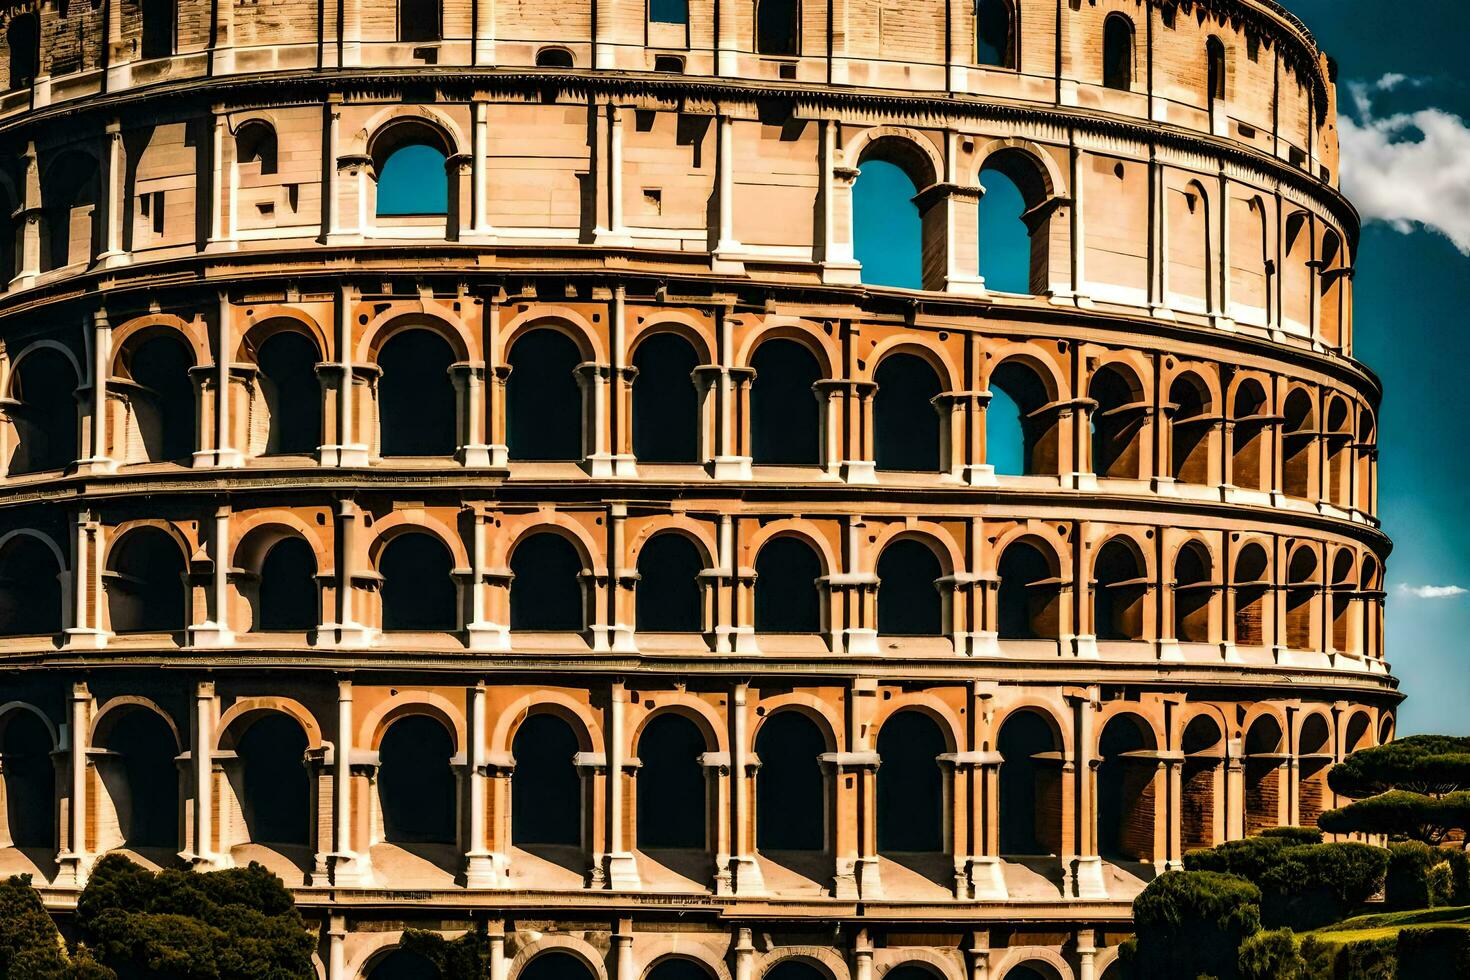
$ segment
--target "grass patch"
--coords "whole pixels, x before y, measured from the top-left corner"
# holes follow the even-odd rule
[[[1394,937],[1404,927],[1419,925],[1431,925],[1470,928],[1470,906],[1462,906],[1380,913],[1357,916],[1305,934],[1324,942],[1337,944]]]

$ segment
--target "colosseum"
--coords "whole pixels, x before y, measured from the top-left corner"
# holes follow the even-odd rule
[[[1101,980],[1115,975],[1133,896],[1189,849],[1313,819],[1335,802],[1324,773],[1348,751],[1392,738],[1398,686],[1384,659],[1381,586],[1388,545],[1375,512],[1377,377],[1353,358],[1352,279],[1359,220],[1339,190],[1333,65],[1303,23],[1271,0],[406,0],[377,6],[358,0],[7,0],[0,124],[0,778],[0,874],[27,872],[62,917],[101,854],[206,870],[260,861],[284,878],[319,935],[318,974],[327,980],[433,976],[399,941],[407,928],[488,936],[493,980]],[[877,274],[876,254],[913,270],[910,280]]]

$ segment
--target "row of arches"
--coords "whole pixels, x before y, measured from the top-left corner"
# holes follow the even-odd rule
[[[1203,537],[1183,537],[1160,557],[1146,530],[1118,532],[1093,544],[1079,583],[1068,580],[1069,557],[1053,540],[1030,533],[1010,538],[999,551],[978,616],[1000,640],[1060,639],[1066,633],[1091,633],[1100,642],[1172,639],[1186,644],[1228,641],[1243,646],[1279,645],[1294,650],[1328,649],[1368,656],[1379,655],[1377,620],[1382,598],[1381,566],[1375,557],[1304,541],[1278,555],[1267,540],[1234,542],[1227,560]],[[212,572],[191,570],[188,546],[165,526],[144,524],[122,532],[106,549],[103,584],[112,633],[182,632],[194,619],[194,593],[209,583]],[[466,626],[465,573],[455,556],[456,543],[420,526],[399,525],[369,546],[384,631],[453,632]],[[330,615],[321,599],[332,586],[318,557],[323,546],[291,528],[266,523],[245,535],[235,549],[231,578],[250,610],[249,630],[261,632],[312,632]],[[508,626],[513,631],[582,632],[594,623],[593,555],[584,541],[557,524],[519,532],[508,549]],[[889,538],[873,557],[876,634],[894,637],[948,636],[965,629],[954,552],[929,532],[905,531]],[[821,540],[794,528],[765,538],[742,579],[752,602],[751,624],[756,633],[795,634],[833,631],[830,577],[839,574]],[[711,630],[716,560],[704,541],[679,526],[645,536],[634,557],[633,629],[650,633],[702,633]],[[22,532],[0,541],[0,636],[56,635],[63,627],[70,586],[58,548],[40,532]],[[1083,589],[1092,602],[1085,619],[1065,621],[1067,591]]]

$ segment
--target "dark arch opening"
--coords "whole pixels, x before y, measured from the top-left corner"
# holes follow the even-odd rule
[[[1232,483],[1245,489],[1260,490],[1264,488],[1262,457],[1266,419],[1266,400],[1264,392],[1256,381],[1247,381],[1236,390],[1232,408],[1233,429],[1231,441],[1232,465]]]
[[[636,629],[643,632],[700,632],[703,627],[703,606],[699,578],[704,569],[704,562],[694,543],[680,533],[666,532],[655,535],[640,550],[637,565],[639,577],[636,594]]]
[[[935,636],[944,634],[943,603],[938,581],[944,574],[941,563],[932,548],[920,541],[912,539],[901,539],[886,546],[879,557],[876,570],[879,580],[878,599],[878,632],[885,635],[906,636]]]
[[[175,0],[141,0],[141,38],[139,54],[142,59],[163,58],[173,56],[175,49],[175,31],[178,20]]]
[[[6,818],[11,845],[17,848],[54,848],[57,807],[55,791],[56,768],[51,755],[53,748],[51,736],[43,721],[30,711],[17,710],[4,722],[3,737],[0,741],[0,756],[3,760],[3,781],[7,811]]]
[[[1004,855],[1040,855],[1057,853],[1060,845],[1061,783],[1061,760],[1052,727],[1036,711],[1022,710],[1009,716],[1001,726],[996,748],[1002,757],[999,779],[1000,850]]]
[[[259,119],[244,122],[236,132],[235,137],[237,161],[241,164],[258,164],[258,174],[269,175],[277,173],[278,163],[278,141],[275,129],[270,123]]]
[[[395,536],[383,549],[378,561],[378,569],[382,577],[382,621],[384,631],[453,631],[459,627],[457,589],[452,576],[453,558],[448,548],[434,536],[419,532],[406,532]]]
[[[826,741],[814,722],[798,711],[788,710],[775,713],[760,726],[755,743],[755,751],[760,760],[756,787],[757,849],[761,851],[822,851],[826,845],[826,794],[819,756],[827,751]]]
[[[928,967],[914,964],[902,964],[891,969],[884,973],[884,980],[939,980],[943,975]]]
[[[1222,734],[1219,725],[1207,716],[1202,715],[1193,719],[1185,729],[1181,746],[1185,755],[1181,773],[1181,845],[1186,850],[1215,846],[1220,836],[1216,833],[1217,783],[1223,760]]]
[[[1041,411],[1051,400],[1045,385],[1035,370],[1019,361],[1011,360],[999,365],[992,374],[989,383],[991,398],[986,411],[986,457],[997,475],[1027,475],[1058,472],[1059,464],[1055,413]]]
[[[242,787],[239,796],[249,837],[253,843],[309,845],[310,790],[305,758],[308,742],[301,725],[287,714],[272,712],[262,716],[249,725],[235,746],[240,763]]]
[[[156,848],[173,851],[179,847],[179,772],[176,759],[179,749],[172,731],[164,720],[151,710],[127,708],[101,741],[101,747],[114,753],[101,772],[101,778],[117,812],[120,835],[125,846],[133,849]]]
[[[457,449],[456,394],[449,371],[456,358],[453,349],[439,334],[427,329],[406,329],[392,336],[382,347],[376,360],[382,373],[378,383],[381,454],[386,457],[452,456]]]
[[[448,149],[441,135],[428,127],[415,124],[400,124],[378,138],[374,145],[375,212],[378,217],[447,217],[449,210]]]
[[[574,61],[572,53],[566,49],[558,47],[545,47],[538,50],[536,57],[536,66],[547,68],[574,68]]]
[[[39,25],[35,14],[25,13],[12,18],[7,30],[9,78],[9,89],[14,90],[31,86],[39,71]]]
[[[633,437],[634,453],[640,462],[666,463],[699,462],[700,404],[693,377],[698,361],[694,346],[676,333],[658,333],[639,344],[633,358],[637,372],[633,388]]]
[[[127,361],[128,373],[137,386],[133,407],[148,462],[177,461],[191,460],[195,446],[196,423],[195,392],[190,373],[195,366],[193,353],[180,337],[170,331],[154,335],[136,346]]]
[[[1218,37],[1210,36],[1206,42],[1207,65],[1207,99],[1212,109],[1214,102],[1225,99],[1226,75],[1225,52],[1223,44]]]
[[[884,359],[875,372],[877,386],[873,410],[876,467],[880,470],[921,471],[938,471],[941,464],[941,423],[934,401],[941,391],[940,377],[927,362],[915,355],[895,354]]]
[[[1126,754],[1153,749],[1153,741],[1136,717],[1124,714],[1115,717],[1104,727],[1099,743],[1100,766],[1098,772],[1098,848],[1102,856],[1135,860],[1152,860],[1154,848],[1154,811],[1153,778],[1157,768],[1156,759],[1132,757]]]
[[[582,843],[582,795],[581,780],[573,760],[581,748],[577,735],[566,721],[552,714],[540,713],[529,716],[518,728],[511,746],[516,765],[512,775],[512,840],[517,845],[557,845],[580,847]]]
[[[1303,389],[1295,389],[1287,396],[1283,412],[1283,490],[1289,497],[1308,498],[1311,488],[1310,483],[1311,463],[1317,443],[1317,434],[1311,400]]]
[[[1209,436],[1214,420],[1207,416],[1206,389],[1194,375],[1184,374],[1175,379],[1169,388],[1169,401],[1173,406],[1170,425],[1171,475],[1178,482],[1201,484],[1207,482],[1209,475]]]
[[[1031,224],[1029,211],[1040,204],[1040,198],[1028,199],[1026,190],[1036,181],[1019,168],[1033,166],[1003,152],[992,156],[981,170],[980,180],[985,192],[978,205],[979,252],[978,271],[989,291],[1025,295],[1045,290],[1047,279],[1046,221]]]
[[[456,839],[456,780],[450,761],[454,754],[452,736],[438,720],[424,715],[412,715],[393,722],[380,742],[378,779],[385,840],[397,844],[438,843],[453,844]]]
[[[1255,836],[1263,830],[1281,825],[1280,804],[1287,789],[1282,783],[1285,748],[1282,730],[1276,719],[1269,715],[1261,715],[1247,730],[1244,747],[1245,802],[1246,836]]]
[[[1184,544],[1176,555],[1174,577],[1174,635],[1178,640],[1186,642],[1208,642],[1210,638],[1210,607],[1214,592],[1211,558],[1203,545],[1196,541]]]
[[[185,557],[178,543],[164,531],[151,527],[141,527],[127,533],[117,544],[104,577],[112,630],[116,633],[176,632],[184,629],[188,620]]]
[[[398,39],[402,42],[432,42],[441,40],[441,13],[439,0],[398,0]]]
[[[1139,444],[1145,418],[1144,407],[1139,401],[1132,383],[1115,367],[1103,367],[1094,374],[1089,384],[1088,395],[1097,403],[1089,414],[1093,470],[1097,476],[1115,478],[1136,478],[1139,474],[1140,459]]]
[[[293,331],[282,331],[267,338],[257,353],[260,387],[270,418],[265,454],[314,454],[321,440],[322,422],[322,394],[316,371],[318,352],[315,344],[303,334]],[[401,411],[403,406],[395,404],[394,411]]]
[[[787,535],[767,541],[757,554],[755,566],[755,629],[757,633],[816,633],[821,631],[820,589],[817,581],[822,575],[821,561],[814,549],[803,540]]]
[[[414,951],[403,949],[395,949],[374,966],[369,974],[369,980],[439,980],[441,974],[431,961]]]
[[[535,461],[573,461],[582,459],[582,395],[575,375],[582,358],[577,345],[563,333],[550,329],[537,329],[524,335],[515,341],[507,358],[512,369],[507,384],[507,402],[509,454],[512,460]]]
[[[945,793],[938,757],[947,750],[944,736],[934,721],[918,710],[898,711],[886,720],[878,733],[877,750],[881,762],[877,774],[877,835],[879,852],[939,852],[945,850],[943,838]]]
[[[64,154],[47,169],[43,181],[43,217],[46,245],[43,251],[44,271],[64,267],[72,263],[89,261],[94,253],[96,230],[95,211],[98,198],[98,163],[90,156],[77,151]]]
[[[1103,54],[1103,84],[1106,88],[1124,91],[1131,90],[1133,75],[1134,43],[1134,30],[1131,21],[1120,13],[1108,15],[1104,25]]]
[[[975,61],[976,65],[1009,68],[1017,67],[1013,11],[1010,0],[976,0],[975,10],[976,26],[976,42]]]
[[[44,542],[29,534],[15,536],[0,552],[0,636],[40,636],[57,634],[62,630],[63,614],[62,569],[55,554]]]
[[[758,55],[793,56],[799,54],[799,0],[758,0],[756,14],[756,48]]]
[[[693,722],[681,715],[665,712],[648,722],[638,740],[637,752],[641,765],[637,774],[637,837],[640,849],[662,848],[704,849],[707,845],[707,801],[706,782],[701,757],[707,748],[704,736]]]
[[[808,963],[797,959],[786,959],[776,964],[767,972],[762,980],[827,980],[827,975]]]
[[[1266,552],[1260,545],[1252,543],[1245,546],[1236,557],[1234,583],[1236,594],[1234,630],[1234,642],[1239,645],[1254,646],[1264,644],[1264,620],[1267,598],[1271,593],[1271,583],[1268,577],[1268,560]]]
[[[316,556],[311,545],[301,537],[289,536],[281,539],[270,547],[261,563],[259,586],[259,609],[256,629],[263,631],[305,631],[314,629],[319,622]]]
[[[1143,638],[1144,620],[1144,601],[1148,587],[1138,553],[1134,547],[1122,540],[1115,539],[1107,542],[1100,550],[1095,560],[1093,584],[1094,628],[1097,639],[1108,641],[1139,640]]]
[[[750,397],[752,451],[753,461],[758,464],[821,464],[821,413],[813,387],[820,379],[819,362],[805,346],[793,340],[775,339],[763,342],[755,352],[751,364],[755,371]]]
[[[537,955],[523,968],[517,980],[591,980],[593,974],[580,959],[568,953],[553,950]]]
[[[853,255],[861,267],[861,279],[865,284],[913,289],[923,288],[923,220],[915,199],[919,189],[913,177],[899,164],[888,159],[865,157],[861,160],[859,174],[852,188]]]
[[[584,604],[581,581],[583,566],[577,550],[567,539],[552,531],[531,534],[516,545],[509,560],[513,578],[510,593],[510,616],[512,630],[576,632],[585,629]]]
[[[1298,749],[1299,771],[1299,826],[1314,827],[1330,801],[1326,779],[1327,772],[1333,761],[1330,731],[1326,722],[1320,714],[1311,714],[1304,720],[1300,733]]]
[[[1058,589],[1051,562],[1039,548],[1025,541],[1018,541],[1008,546],[1001,557],[998,568],[1000,580],[998,600],[998,635],[1000,639],[1015,639],[1019,640],[1053,638],[1058,635]]]
[[[670,957],[657,962],[647,975],[646,980],[714,980],[713,973],[696,961],[681,957]]]
[[[1312,638],[1317,594],[1319,588],[1317,556],[1310,547],[1299,547],[1292,555],[1288,565],[1286,603],[1286,644],[1290,649],[1303,650],[1311,649],[1313,644]]]

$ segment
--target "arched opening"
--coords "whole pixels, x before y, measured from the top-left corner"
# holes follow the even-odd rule
[[[569,69],[574,67],[574,59],[572,54],[569,50],[559,47],[543,47],[537,51],[535,63],[537,67],[550,68],[564,68]]]
[[[1297,388],[1288,395],[1283,410],[1283,437],[1282,490],[1289,496],[1305,499],[1311,496],[1312,463],[1318,437],[1311,398],[1303,389]]]
[[[1133,78],[1134,46],[1134,29],[1130,20],[1122,14],[1114,13],[1107,17],[1104,24],[1103,45],[1103,85],[1107,88],[1126,92],[1131,90]]]
[[[44,636],[57,634],[62,630],[63,616],[62,569],[54,552],[41,539],[29,534],[21,534],[13,537],[0,551],[0,636]]]
[[[375,965],[368,974],[369,980],[439,980],[440,973],[433,963],[419,953],[404,949],[395,949]]]
[[[772,56],[796,56],[799,52],[800,27],[799,22],[799,0],[758,0],[756,8],[756,50],[758,54]]]
[[[703,965],[692,959],[671,956],[657,962],[646,976],[646,980],[715,980],[713,973]]]
[[[874,376],[877,387],[873,403],[874,442],[876,466],[879,470],[935,472],[941,468],[941,421],[933,400],[941,393],[941,382],[935,370],[922,358],[908,354],[893,354],[879,364]]]
[[[1372,721],[1366,713],[1361,711],[1352,715],[1349,721],[1345,732],[1343,744],[1344,748],[1344,757],[1371,745],[1372,733]]]
[[[1045,207],[1052,195],[1036,161],[1020,150],[1006,148],[987,157],[978,177],[984,192],[978,207],[978,271],[988,291],[1023,295],[1045,293],[1049,288],[1049,240],[1051,235],[1052,209]]]
[[[944,633],[944,605],[939,589],[939,580],[944,572],[938,557],[929,545],[915,539],[901,539],[885,546],[876,565],[879,580],[878,599],[878,632],[883,635],[902,636],[937,636]]]
[[[441,40],[442,33],[441,28],[442,19],[439,0],[398,0],[398,41],[403,42],[433,42]]]
[[[262,714],[247,727],[235,747],[239,763],[240,783],[237,794],[251,843],[304,846],[310,844],[310,776],[304,763],[308,741],[300,723],[280,711]]]
[[[1006,717],[995,744],[1002,759],[999,774],[1000,849],[1002,854],[1026,857],[1059,853],[1062,817],[1060,745],[1051,724],[1036,711],[1019,710]]]
[[[1155,847],[1156,775],[1159,763],[1152,753],[1156,742],[1142,719],[1130,714],[1120,714],[1111,719],[1103,729],[1099,742],[1100,764],[1097,777],[1098,837],[1099,853],[1105,857],[1146,862],[1154,860]]]
[[[378,782],[385,842],[397,844],[453,844],[456,839],[456,779],[451,765],[454,749],[451,734],[437,719],[422,715],[410,715],[393,722],[383,736],[379,748]]]
[[[1358,584],[1358,598],[1362,601],[1360,640],[1362,657],[1381,657],[1383,650],[1382,642],[1383,620],[1383,594],[1378,561],[1371,555],[1365,555],[1362,561]]]
[[[186,627],[188,617],[185,556],[178,543],[169,534],[155,527],[139,527],[125,534],[111,549],[107,570],[103,575],[111,627],[113,633],[180,632]]]
[[[640,764],[636,781],[638,846],[643,850],[667,848],[703,850],[707,845],[707,794],[705,774],[701,757],[708,750],[704,736],[692,720],[673,712],[666,712],[651,719],[638,738],[637,751]]]
[[[998,592],[998,637],[1004,640],[1026,640],[1055,638],[1059,635],[1060,583],[1056,576],[1053,560],[1037,546],[1026,541],[1016,541],[1006,547],[999,561],[998,570],[1000,581]]]
[[[1252,379],[1241,384],[1235,393],[1232,409],[1233,426],[1231,451],[1232,455],[1232,484],[1245,489],[1260,490],[1265,488],[1266,477],[1263,454],[1266,427],[1272,420],[1267,417],[1267,404],[1265,394],[1259,383]]]
[[[1287,772],[1282,727],[1272,715],[1261,715],[1248,729],[1244,743],[1245,813],[1245,831],[1247,836],[1256,836],[1263,830],[1283,824],[1282,815],[1287,798],[1287,789],[1283,780]]]
[[[517,543],[511,555],[510,622],[511,630],[524,631],[579,632],[585,628],[585,607],[582,585],[583,563],[577,550],[569,540],[554,532],[533,533]]]
[[[320,443],[322,432],[322,394],[316,371],[319,355],[316,344],[302,333],[288,330],[275,333],[266,339],[257,353],[258,381],[268,417],[268,430],[265,448],[266,455],[313,455]],[[402,429],[391,414],[384,414],[395,434]],[[394,396],[400,394],[396,380],[387,386]],[[402,356],[403,349],[412,349],[411,345],[397,349],[396,356]],[[401,405],[394,404],[394,410],[401,410]]]
[[[1059,442],[1056,412],[1042,410],[1052,401],[1045,383],[1035,370],[1021,361],[1012,359],[1003,363],[994,370],[989,380],[990,400],[986,410],[986,459],[997,475],[1030,475],[1059,472]]]
[[[945,811],[947,795],[938,757],[947,751],[947,742],[937,724],[927,715],[916,709],[896,712],[884,722],[878,733],[877,750],[881,762],[877,774],[877,834],[879,852],[909,853],[945,851]]]
[[[581,960],[572,954],[553,950],[538,955],[525,965],[517,980],[592,980],[593,974]]]
[[[694,463],[699,461],[700,403],[693,376],[699,361],[695,349],[687,340],[675,333],[658,333],[638,344],[633,360],[637,373],[633,387],[633,448],[638,461],[653,463]]]
[[[536,329],[518,338],[510,349],[508,360],[511,370],[507,385],[508,456],[514,461],[572,461],[582,459],[582,396],[575,372],[582,359],[577,345],[565,334],[553,329]]]
[[[320,622],[319,613],[316,558],[314,550],[304,538],[286,535],[270,547],[260,565],[258,603],[254,630],[301,632],[315,629]]]
[[[141,10],[141,34],[139,57],[144,60],[170,57],[174,54],[178,19],[175,0],[140,0]]]
[[[1208,716],[1200,715],[1191,720],[1184,732],[1182,746],[1185,757],[1181,769],[1181,845],[1185,851],[1213,846],[1223,838],[1218,802],[1221,797],[1224,754],[1223,736],[1219,725]]]
[[[45,851],[55,848],[55,829],[58,810],[55,790],[56,768],[51,755],[54,747],[49,729],[37,715],[27,710],[14,710],[0,721],[0,778],[5,804],[4,827],[0,829],[0,844],[23,850],[33,848]],[[54,855],[46,854],[42,858],[49,860]]]
[[[394,536],[383,548],[378,560],[378,570],[382,578],[382,628],[386,631],[455,631],[459,625],[457,588],[452,575],[453,557],[443,542],[431,534],[419,532],[405,532]]]
[[[8,63],[8,89],[15,90],[31,86],[39,71],[39,24],[35,14],[23,13],[12,18],[7,29]]]
[[[457,448],[457,400],[450,370],[456,359],[454,351],[446,340],[434,331],[423,329],[407,329],[394,334],[381,348],[376,362],[382,373],[378,383],[378,405],[381,451],[383,457],[403,457],[452,456]]]
[[[1215,592],[1211,557],[1205,547],[1198,541],[1190,541],[1181,546],[1175,558],[1174,575],[1174,636],[1182,642],[1209,642],[1212,637],[1211,618],[1212,602]]]
[[[1244,646],[1258,646],[1265,643],[1265,620],[1268,596],[1272,594],[1267,553],[1259,544],[1251,543],[1242,548],[1236,558],[1233,584],[1235,595],[1234,630],[1234,643]]]
[[[512,842],[519,847],[545,845],[580,849],[582,845],[582,791],[581,778],[575,766],[575,757],[581,748],[577,735],[565,720],[549,712],[530,715],[519,727],[511,745],[515,765],[511,785]]]
[[[79,151],[62,154],[46,171],[42,182],[44,247],[42,251],[43,271],[61,268],[77,263],[89,262],[95,253],[96,207],[98,196],[98,170],[96,160]]]
[[[796,709],[776,712],[761,724],[755,742],[755,750],[760,763],[756,779],[757,849],[762,852],[799,851],[822,851],[826,848],[827,792],[819,758],[827,749],[826,740],[814,722]]]
[[[1343,293],[1341,284],[1344,277],[1346,257],[1341,238],[1328,227],[1322,231],[1319,265],[1318,333],[1324,343],[1331,347],[1341,347],[1343,340],[1343,320],[1342,315]]]
[[[264,120],[257,119],[245,122],[235,132],[236,162],[242,166],[254,165],[256,174],[264,175],[276,174],[278,169],[278,140],[274,127]]]
[[[442,134],[428,126],[416,123],[399,123],[374,139],[372,154],[375,178],[375,214],[380,218],[403,217],[447,217],[449,210],[449,186],[447,159],[451,150]],[[437,10],[436,0],[425,0]]]
[[[193,352],[180,336],[170,330],[151,335],[123,353],[127,374],[134,384],[129,393],[129,402],[143,446],[147,462],[189,461],[194,453],[196,431],[195,388],[190,374],[195,364]]]
[[[1038,961],[1031,961],[1026,963],[1017,964],[1009,968],[1004,975],[1004,980],[1063,980],[1062,976],[1052,965]]]
[[[1357,584],[1354,580],[1354,560],[1351,552],[1344,549],[1339,551],[1333,561],[1330,593],[1332,636],[1332,650],[1341,652],[1356,653],[1360,652],[1353,626],[1354,603],[1358,596]]]
[[[1224,45],[1218,37],[1210,36],[1206,43],[1207,69],[1206,79],[1207,87],[1206,97],[1208,106],[1212,109],[1217,101],[1223,101],[1226,96],[1226,66]]]
[[[1352,431],[1351,416],[1345,399],[1334,397],[1329,401],[1323,437],[1326,443],[1326,457],[1322,483],[1321,498],[1342,507],[1350,506],[1350,477],[1354,438]]]
[[[679,533],[666,532],[655,535],[640,549],[637,564],[639,579],[636,591],[636,629],[641,632],[700,632],[704,626],[703,603],[699,578],[706,565],[698,549],[690,539]]]
[[[757,554],[755,566],[754,606],[755,629],[757,633],[819,633],[822,627],[820,578],[823,574],[821,561],[815,550],[803,540],[790,536],[779,536],[765,543]]]
[[[1316,648],[1315,633],[1317,598],[1320,590],[1318,558],[1314,550],[1306,545],[1296,549],[1288,563],[1285,621],[1285,638],[1287,648],[1295,650],[1312,650]]]
[[[944,976],[936,968],[914,964],[901,964],[890,969],[883,974],[884,980],[940,980]]]
[[[1171,475],[1176,482],[1202,484],[1209,482],[1210,466],[1210,434],[1216,419],[1211,417],[1208,392],[1203,383],[1196,375],[1185,373],[1175,378],[1170,387],[1168,401],[1172,407],[1170,418],[1170,441]]]
[[[1126,539],[1114,538],[1102,546],[1095,559],[1093,587],[1094,629],[1097,640],[1112,641],[1140,640],[1144,638],[1144,607],[1149,584],[1145,576],[1142,561],[1136,545]]]
[[[975,7],[976,42],[974,58],[976,65],[1013,69],[1018,65],[1014,24],[1014,13],[1010,0],[976,0]]]
[[[920,187],[911,170],[903,165],[897,153],[887,152],[897,141],[880,141],[869,146],[860,160],[859,173],[852,190],[854,258],[860,263],[862,280],[865,284],[912,289],[925,288],[923,259],[924,218],[915,200]]]
[[[804,345],[792,340],[774,339],[761,343],[750,362],[756,374],[750,392],[752,456],[756,464],[820,464],[822,415],[813,386],[820,380],[820,368],[817,360]]]
[[[828,980],[828,974],[802,960],[791,958],[780,961],[774,965],[761,980]]]
[[[1116,366],[1108,365],[1094,373],[1089,383],[1088,396],[1097,403],[1088,415],[1091,431],[1092,469],[1097,476],[1110,478],[1139,478],[1141,468],[1140,445],[1148,410],[1135,379]]]
[[[1298,760],[1299,786],[1298,792],[1299,810],[1299,826],[1315,827],[1321,814],[1332,805],[1330,793],[1326,780],[1327,772],[1333,763],[1332,738],[1328,724],[1321,714],[1311,714],[1303,721],[1299,736]]]
[[[159,856],[162,863],[172,863],[180,843],[179,826],[179,769],[176,760],[179,748],[172,730],[158,714],[143,708],[118,708],[120,714],[96,740],[97,747],[107,752],[96,760],[99,778],[116,817],[117,839],[110,847],[120,846],[139,852],[154,850],[167,852]]]

